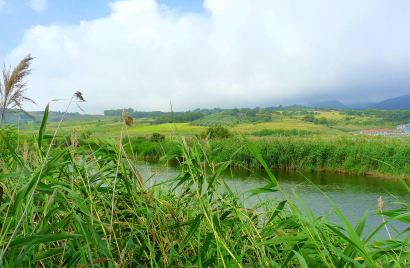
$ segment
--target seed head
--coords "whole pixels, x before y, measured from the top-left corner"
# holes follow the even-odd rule
[[[124,110],[123,115],[123,119],[125,123],[127,126],[131,126],[133,123],[133,118],[130,116],[129,116],[128,112],[125,112]]]
[[[74,94],[77,100],[82,101],[80,102],[85,102],[85,100],[81,92],[80,91],[76,91],[78,92],[74,92],[76,93]]]

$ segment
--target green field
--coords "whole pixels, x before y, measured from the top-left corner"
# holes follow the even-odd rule
[[[206,115],[200,119],[189,122],[179,122],[157,123],[155,118],[149,118],[135,119],[133,125],[128,128],[129,134],[133,136],[149,136],[153,133],[160,133],[167,136],[175,136],[179,135],[190,136],[199,134],[205,130],[210,126],[223,126],[229,128],[232,132],[239,133],[250,133],[264,129],[270,129],[305,130],[315,132],[321,135],[340,135],[351,134],[359,130],[375,128],[383,128],[394,129],[398,124],[406,122],[405,120],[395,122],[384,118],[371,115],[350,115],[343,111],[324,110],[314,111],[316,110],[300,111],[283,111],[269,112],[262,117],[257,114],[254,116],[248,116],[240,114],[234,115],[227,115],[220,112]],[[61,133],[68,134],[72,131],[85,132],[93,136],[101,138],[106,137],[118,137],[121,132],[122,125],[121,120],[121,116],[99,116],[101,117],[78,120],[74,117],[70,120],[66,120],[62,123]],[[26,134],[35,133],[40,123],[25,124],[21,124],[21,131]],[[53,120],[48,129],[50,134],[57,128],[58,122]],[[305,118],[307,113],[312,115],[319,122],[310,122]]]

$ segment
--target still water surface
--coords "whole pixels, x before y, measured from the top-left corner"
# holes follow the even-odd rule
[[[332,205],[328,198],[336,205],[353,224],[356,224],[361,217],[366,211],[369,213],[368,226],[375,228],[381,223],[381,218],[374,215],[377,211],[377,200],[381,195],[384,199],[386,204],[386,209],[392,209],[397,207],[396,202],[410,202],[410,195],[404,187],[402,182],[398,180],[361,176],[356,176],[341,174],[319,173],[305,173],[285,171],[280,171],[274,172],[279,181],[283,193],[265,193],[254,197],[248,198],[246,192],[252,189],[263,187],[268,182],[263,174],[236,171],[224,174],[225,180],[234,192],[244,197],[246,207],[253,207],[258,201],[277,200],[283,200],[283,194],[287,195],[291,199],[298,203],[298,198],[317,215],[327,215],[332,221],[341,222],[332,210]],[[148,184],[153,184],[174,178],[179,174],[176,168],[164,165],[150,164],[142,161],[139,165],[139,170],[145,178],[150,178]],[[399,223],[394,223],[391,227],[400,229],[409,227]]]

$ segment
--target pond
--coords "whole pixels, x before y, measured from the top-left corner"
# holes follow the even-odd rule
[[[236,171],[223,174],[225,180],[234,192],[244,198],[244,202],[247,207],[252,207],[258,202],[272,200],[283,200],[285,195],[296,203],[302,210],[301,199],[305,207],[309,207],[317,216],[324,215],[328,216],[331,221],[340,222],[340,220],[333,211],[332,201],[339,208],[352,224],[356,224],[367,210],[369,217],[367,223],[369,227],[374,228],[378,226],[381,222],[381,217],[375,215],[377,212],[377,199],[381,196],[385,201],[386,209],[393,209],[397,207],[397,202],[410,202],[410,197],[409,193],[404,186],[402,181],[395,179],[389,179],[373,177],[328,173],[311,173],[291,171],[279,171],[273,172],[279,181],[282,193],[265,193],[248,198],[247,191],[264,186],[268,182],[264,173],[253,173],[241,171]],[[169,179],[175,178],[179,173],[175,167],[164,165],[142,162],[137,165],[144,178],[149,178],[149,185]],[[396,221],[391,228],[395,228],[402,229],[408,227]]]

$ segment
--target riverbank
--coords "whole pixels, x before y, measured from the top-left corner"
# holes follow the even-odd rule
[[[352,174],[363,175],[371,177],[410,179],[410,142],[406,139],[393,139],[377,137],[344,136],[340,137],[281,137],[252,139],[252,143],[257,147],[270,169],[282,169],[319,172]],[[260,163],[253,158],[243,138],[238,136],[221,139],[199,140],[204,146],[208,159],[215,162],[223,162],[230,161],[231,167],[258,170],[262,169]],[[139,137],[130,139],[132,149],[141,159],[155,161],[169,155],[177,156],[180,152],[180,147],[174,139],[169,139],[159,142],[154,142],[146,138]],[[188,143],[195,143],[198,139],[188,139]]]

